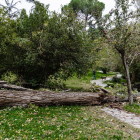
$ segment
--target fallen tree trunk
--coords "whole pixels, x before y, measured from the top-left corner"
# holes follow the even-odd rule
[[[7,84],[7,81],[0,81],[0,84]]]
[[[9,84],[1,83],[0,81],[0,88],[4,88],[14,90],[23,91],[32,90],[30,89],[19,86]]]
[[[121,97],[106,95],[102,92],[98,93],[84,92],[69,92],[63,93],[65,92],[57,93],[49,91],[39,91],[35,90],[19,91],[1,90],[0,91],[0,107],[9,106],[19,106],[28,107],[30,103],[40,106],[44,106],[61,105],[99,105],[105,103],[110,102],[127,101],[119,98]]]

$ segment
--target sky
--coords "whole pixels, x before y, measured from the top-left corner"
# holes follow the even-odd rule
[[[46,4],[44,5],[50,4],[49,9],[50,11],[54,11],[55,9],[55,11],[60,13],[61,9],[61,6],[66,5],[72,0],[37,0],[40,1],[42,3]],[[101,2],[105,3],[105,10],[103,11],[103,15],[108,13],[114,6],[115,4],[114,0],[98,0]],[[25,8],[28,15],[29,13],[29,12],[33,4],[29,3],[24,0],[21,0],[21,3],[19,3],[15,6],[19,9]],[[0,0],[0,4],[6,5],[5,4],[5,0]],[[19,0],[14,0],[13,4],[14,3],[18,1]],[[10,3],[12,0],[9,0]]]

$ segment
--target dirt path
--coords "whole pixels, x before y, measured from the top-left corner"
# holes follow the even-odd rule
[[[133,113],[129,113],[123,110],[121,110],[114,108],[104,107],[104,108],[100,110],[104,111],[109,114],[115,117],[120,120],[129,124],[136,128],[140,128],[140,116],[138,116]]]
[[[89,81],[93,84],[93,83],[97,83],[95,84],[103,87],[106,87],[107,85],[108,84],[103,84],[103,81],[105,80],[99,79],[97,80],[93,80]],[[112,78],[113,77],[110,77],[106,78],[106,80],[111,80]],[[121,77],[122,75],[121,74],[117,74],[117,77]]]
[[[136,128],[139,128],[140,130],[140,116],[137,116],[137,115],[133,113],[129,113],[123,110],[121,110],[114,108],[104,107],[104,108],[100,110],[104,111],[109,114],[115,117],[120,120],[129,124]],[[91,83],[97,83],[95,84],[103,87],[107,86],[107,84],[103,84],[103,83],[102,79],[97,79],[99,80],[92,80]],[[109,77],[105,80],[111,80],[112,78],[113,77]],[[121,77],[122,76],[121,74],[117,74],[117,77]]]

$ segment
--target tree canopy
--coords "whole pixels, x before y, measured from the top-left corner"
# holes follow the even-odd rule
[[[81,74],[85,74],[88,69],[90,64],[88,60],[90,56],[89,57],[88,53],[91,49],[88,42],[86,32],[82,32],[83,25],[77,21],[75,15],[72,11],[68,11],[64,13],[60,14],[54,12],[50,16],[48,10],[48,5],[46,6],[39,2],[35,2],[35,6],[29,16],[26,14],[26,10],[22,9],[20,16],[16,20],[12,20],[3,16],[4,20],[1,20],[2,27],[0,30],[3,34],[0,39],[5,39],[1,43],[1,50],[3,49],[5,51],[1,51],[1,59],[4,58],[3,65],[5,70],[9,70],[18,75],[18,77],[22,79],[27,82],[34,83],[45,83],[50,75],[57,74],[57,76],[60,76],[65,79],[72,75],[74,73]],[[5,26],[4,28],[6,20],[7,22],[6,28]],[[6,29],[7,33],[5,34]]]
[[[69,6],[66,6],[62,7],[62,11],[64,11],[65,8],[68,7],[73,10],[77,18],[77,19],[81,20],[85,22],[85,28],[87,25],[91,25],[91,23],[92,21],[92,24],[96,24],[96,22],[101,16],[102,18],[102,13],[105,7],[105,4],[101,2],[100,2],[97,0],[71,0],[69,4],[67,5]],[[94,19],[94,23],[93,21]]]
[[[110,13],[100,20],[99,24],[100,30],[102,34],[102,38],[104,39],[104,42],[108,43],[110,46],[111,47],[120,54],[124,67],[127,80],[128,91],[129,97],[129,102],[132,106],[133,102],[133,97],[132,93],[130,77],[129,72],[129,66],[133,61],[135,57],[135,56],[139,54],[139,50],[138,50],[140,43],[139,44],[140,40],[138,36],[137,36],[139,33],[139,26],[137,26],[137,22],[139,21],[139,12],[137,9],[135,12],[131,10],[129,10],[131,5],[133,5],[133,1],[130,6],[129,1],[130,0],[116,0],[115,3],[116,1],[115,9],[111,9]]]

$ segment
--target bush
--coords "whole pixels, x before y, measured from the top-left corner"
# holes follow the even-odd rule
[[[31,111],[33,109],[36,110],[39,108],[38,106],[31,103],[30,103],[28,107]]]
[[[8,82],[9,83],[13,83],[18,80],[17,75],[12,73],[13,72],[9,72],[7,71],[6,73],[2,75],[1,79]]]
[[[110,71],[110,69],[109,68],[101,67],[100,68],[103,72],[103,74],[108,74],[106,73]]]
[[[52,79],[52,77],[49,79],[48,80],[46,83],[46,85],[47,85],[49,89],[54,90],[60,91],[61,90],[66,89],[66,84],[62,83],[60,79],[56,79],[53,77]]]
[[[126,78],[125,74],[122,74],[122,79],[126,79]]]
[[[101,90],[101,86],[97,85],[95,84],[97,83],[93,83],[89,89],[90,92],[99,92]]]
[[[119,78],[115,76],[115,77],[112,78],[112,82],[116,82],[119,83],[121,82],[121,78]]]
[[[112,83],[108,83],[107,86],[110,87],[108,86],[114,87],[114,84]]]
[[[113,88],[109,86],[111,88],[109,90],[115,95],[120,94],[125,95],[129,94],[128,93],[127,87],[122,85],[123,84],[117,84],[119,83],[115,84]]]

